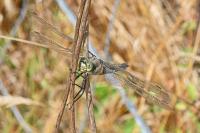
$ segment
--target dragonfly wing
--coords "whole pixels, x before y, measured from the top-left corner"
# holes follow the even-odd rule
[[[57,52],[66,54],[70,54],[72,53],[71,49],[68,49],[62,46],[53,40],[52,40],[46,36],[38,32],[35,31],[30,33],[31,37],[31,41],[32,39],[33,41],[38,43],[41,44],[42,47],[44,47],[56,50]]]
[[[168,109],[172,109],[171,106],[171,99],[168,93],[162,88],[159,85],[152,83],[145,82],[144,80],[141,80],[133,75],[126,71],[119,71],[114,73],[115,77],[119,80],[123,87],[127,88],[134,89],[135,92],[146,99],[148,102],[156,104],[160,106]]]
[[[51,24],[46,20],[40,17],[39,16],[38,14],[33,11],[29,11],[30,18],[31,22],[30,23],[32,24],[31,31],[31,36],[34,34],[34,37],[31,37],[32,39],[34,41],[39,42],[43,44],[45,47],[52,48],[58,51],[59,52],[64,52],[64,46],[70,47],[68,46],[72,44],[73,44],[73,38],[70,37],[61,32],[58,28]],[[57,45],[60,45],[62,47],[60,51],[60,48],[58,49],[59,46]],[[83,49],[81,52],[81,55],[83,55]],[[45,46],[46,45],[51,45],[49,46]],[[66,52],[69,53],[69,50]],[[37,38],[37,39],[33,39],[33,38]],[[39,41],[38,39],[39,37],[40,39]],[[92,54],[91,51],[90,54]],[[70,51],[71,53],[71,50]]]
[[[66,35],[59,30],[53,25],[47,22],[48,21],[40,17],[39,16],[38,14],[32,11],[30,11],[28,12],[30,16],[31,29],[32,33],[34,31],[36,31],[44,35],[49,38],[50,38],[59,44],[61,44],[63,46],[67,46],[67,47],[73,43],[73,39],[70,37]]]

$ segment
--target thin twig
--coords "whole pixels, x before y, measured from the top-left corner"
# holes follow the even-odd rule
[[[88,112],[90,123],[91,129],[93,133],[96,133],[97,132],[96,123],[94,115],[93,99],[92,90],[90,86],[89,76],[87,74],[86,79],[86,98],[88,110]],[[89,57],[89,48],[88,44],[89,46],[88,40],[89,40],[87,37],[86,50],[86,55],[88,59]],[[87,20],[87,31],[89,35],[89,23]]]
[[[65,94],[64,99],[61,110],[58,116],[58,118],[56,124],[56,128],[58,129],[60,125],[63,115],[66,105],[68,97],[71,92],[70,93],[71,89],[71,82],[75,82],[75,75],[72,74],[76,72],[76,67],[74,69],[74,65],[75,66],[77,66],[78,58],[75,54],[76,54],[76,46],[79,35],[79,28],[82,16],[83,10],[83,6],[85,2],[86,1],[82,1],[83,5],[82,3],[81,6],[79,10],[79,14],[78,19],[76,25],[76,27],[74,39],[74,44],[76,45],[73,45],[73,51],[72,55],[74,56],[71,56],[77,58],[75,61],[72,57],[72,62],[71,60],[72,65],[70,69],[71,69],[72,72],[70,72],[70,76],[68,77],[70,77],[68,81],[66,89],[67,89],[67,93],[65,93],[66,95]],[[73,104],[72,111],[73,113],[74,107],[74,106]],[[72,97],[71,95],[72,99],[74,96]]]
[[[82,119],[80,121],[79,129],[78,133],[84,133],[84,131],[88,121],[88,115],[87,104],[84,108],[84,113],[82,114],[84,114]]]
[[[12,106],[11,109],[12,112],[19,123],[23,129],[26,133],[32,133],[33,131],[32,130],[29,126],[25,121],[20,112],[16,106]],[[2,95],[7,96],[9,96],[9,94],[6,87],[3,85],[2,81],[0,81],[0,93],[1,91]]]
[[[91,91],[89,80],[87,75],[86,86],[86,90],[87,88],[86,93],[86,98],[88,109],[89,118],[92,131],[92,133],[96,133],[97,131],[95,119],[94,114],[93,110],[94,111],[92,96],[92,89]]]
[[[75,33],[74,37],[74,41],[73,50],[71,63],[70,74],[69,79],[70,79],[67,85],[67,95],[69,91],[70,97],[70,103],[73,103],[74,93],[75,83],[76,75],[76,71],[78,63],[80,53],[84,38],[88,16],[89,9],[91,1],[92,0],[82,0],[81,3],[79,10],[78,19],[76,25]],[[75,111],[74,104],[72,104],[71,113],[71,123],[70,121],[71,132],[74,133],[76,132],[75,121]],[[60,124],[66,104],[68,97],[69,96],[65,97],[63,105],[60,113],[59,114],[57,121],[56,127],[59,128]]]
[[[68,5],[65,1],[66,0],[56,0],[57,3],[60,8],[64,13],[67,17],[68,16],[69,21],[71,22],[74,27],[75,25],[77,20],[76,16],[73,11],[72,11]],[[89,51],[95,54],[96,57],[99,58],[99,55],[98,55],[96,50],[93,46],[93,44],[89,39]]]
[[[70,101],[74,102],[73,101],[74,95],[74,90],[75,86],[74,85],[76,76],[75,73],[76,71],[79,58],[80,50],[81,52],[81,47],[83,44],[84,32],[86,28],[85,27],[87,19],[88,13],[88,11],[85,12],[85,11],[87,8],[87,4],[88,4],[86,0],[82,0],[79,11],[78,20],[76,24],[76,26],[74,38],[74,47],[72,59],[71,69],[72,71],[70,75],[71,83],[70,81],[70,86],[69,86],[71,93]],[[75,108],[73,103],[71,113],[71,124],[72,130],[70,130],[74,133],[76,132],[75,121]]]

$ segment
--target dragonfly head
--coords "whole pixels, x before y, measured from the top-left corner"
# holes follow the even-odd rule
[[[83,73],[86,72],[91,72],[93,68],[93,65],[89,59],[85,57],[81,57],[79,63],[79,72]]]

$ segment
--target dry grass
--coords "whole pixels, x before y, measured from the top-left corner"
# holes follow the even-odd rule
[[[200,89],[200,56],[199,43],[195,44],[195,32],[197,28],[198,12],[197,8],[198,0],[185,0],[181,1],[175,0],[154,0],[150,1],[140,0],[131,0],[127,1],[121,1],[114,24],[114,28],[111,32],[111,43],[110,52],[113,57],[113,62],[119,63],[126,62],[129,64],[129,71],[145,79],[155,81],[161,84],[170,92],[174,95],[173,103],[176,109],[174,113],[152,105],[148,105],[143,98],[137,97],[131,90],[127,90],[130,97],[137,106],[139,113],[153,132],[200,132],[200,115],[197,109],[199,109]],[[31,126],[35,132],[53,132],[57,114],[58,114],[67,78],[68,70],[68,62],[64,56],[53,51],[49,50],[22,45],[13,42],[4,56],[0,54],[2,62],[0,65],[0,78],[10,93],[11,95],[25,97],[31,100],[31,105],[20,105],[18,106],[25,119]],[[108,85],[104,81],[101,75],[98,80],[95,98],[95,108],[97,127],[100,132],[128,132],[140,132],[140,129],[122,103],[118,94]],[[98,52],[103,55],[104,42],[109,18],[113,3],[113,1],[103,0],[93,0],[90,15],[90,32],[91,40],[93,41]],[[56,24],[66,34],[73,35],[73,28],[68,20],[64,19],[64,15],[59,11],[57,5],[50,0],[45,5],[48,10],[42,11],[38,5],[37,8],[38,12],[51,22]],[[11,3],[6,3],[0,2],[0,34],[8,34],[19,11],[19,2],[15,2],[11,1]],[[8,108],[1,107],[0,112],[0,132],[22,132],[21,128]],[[78,127],[85,115],[85,96],[77,104]],[[26,20],[21,26],[17,34],[18,37],[27,39],[30,26]],[[10,97],[6,104],[11,105],[21,104],[28,101],[19,101],[14,97]],[[196,108],[192,107],[183,102],[179,101],[176,97],[180,97],[195,103]],[[68,0],[72,9],[76,12],[78,7],[75,2]],[[67,115],[66,113],[61,128],[68,129],[67,120]],[[35,106],[35,102],[40,103],[45,106]],[[87,122],[85,132],[90,132]],[[0,41],[0,46],[4,46],[4,41]],[[4,103],[0,100],[0,106]]]

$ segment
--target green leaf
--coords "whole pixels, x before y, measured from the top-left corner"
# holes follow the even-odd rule
[[[176,128],[176,133],[182,133],[182,130],[180,128]]]
[[[43,79],[40,84],[43,89],[45,89],[49,88],[49,84],[47,80]]]
[[[185,110],[187,108],[186,104],[185,104],[182,102],[178,102],[175,107],[177,108],[175,109],[182,111],[180,110]]]
[[[5,64],[9,66],[11,69],[15,69],[16,67],[16,66],[12,61],[9,56],[5,55],[4,56],[4,60]]]
[[[0,39],[0,47],[4,45],[5,44],[5,40],[4,39]]]
[[[190,83],[187,85],[187,89],[189,96],[192,100],[196,100],[198,97],[198,93],[197,89],[194,84]]]
[[[104,101],[105,100],[110,96],[113,94],[114,94],[115,90],[110,86],[106,84],[97,84],[96,87],[95,95],[100,101]]]
[[[122,126],[123,130],[124,133],[132,133],[133,130],[135,126],[135,122],[134,119],[128,119],[130,120],[126,120],[123,124]]]
[[[165,133],[165,125],[163,124],[160,125],[159,133]]]
[[[40,63],[38,59],[37,55],[35,55],[30,59],[29,60],[26,67],[26,72],[27,80],[29,85],[32,89],[35,88],[35,84],[32,78],[33,78],[33,76],[37,73],[40,68]]]
[[[181,50],[182,52],[187,53],[192,53],[193,51],[194,50],[190,47],[183,47]]]
[[[200,132],[200,122],[198,122],[197,125],[197,131]]]
[[[195,30],[197,26],[197,23],[196,22],[192,20],[187,20],[189,21],[186,21],[182,24],[181,29],[181,33],[184,35],[188,33],[189,32],[191,32]]]

